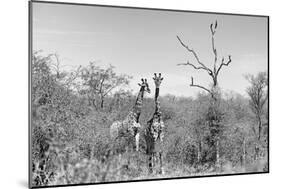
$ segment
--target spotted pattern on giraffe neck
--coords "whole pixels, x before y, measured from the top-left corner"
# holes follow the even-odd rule
[[[155,94],[155,114],[160,114],[160,106],[159,95],[159,91],[160,91],[159,87],[156,87]]]
[[[139,123],[139,119],[141,112],[142,105],[143,101],[144,93],[144,86],[141,87],[139,92],[134,106],[133,109],[134,116],[137,123]]]

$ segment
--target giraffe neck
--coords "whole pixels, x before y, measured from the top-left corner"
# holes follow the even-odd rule
[[[159,87],[156,87],[155,94],[155,113],[159,113],[160,111],[160,106],[159,95],[159,91],[160,91]]]
[[[140,91],[139,92],[134,106],[133,109],[134,116],[137,123],[139,122],[139,118],[141,113],[142,103],[143,103],[144,91],[144,87],[141,87]]]

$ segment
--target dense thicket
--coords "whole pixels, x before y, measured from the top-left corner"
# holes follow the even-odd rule
[[[131,138],[126,138],[116,141],[112,141],[109,136],[109,127],[113,121],[123,119],[135,102],[136,95],[123,87],[129,84],[131,77],[124,74],[117,74],[112,66],[102,68],[93,62],[85,67],[78,67],[72,71],[62,71],[59,67],[57,55],[42,56],[40,52],[35,52],[32,61],[32,117],[31,121],[32,127],[32,157],[33,185],[43,185],[85,183],[126,180],[132,180],[159,177],[190,176],[194,175],[264,171],[268,170],[267,163],[267,134],[268,122],[266,96],[261,97],[263,105],[259,105],[259,110],[255,109],[254,92],[259,77],[249,76],[249,87],[247,91],[250,96],[246,97],[233,93],[222,94],[219,106],[221,120],[220,124],[223,131],[220,137],[220,151],[221,165],[219,169],[215,166],[215,160],[214,134],[208,124],[211,116],[210,111],[211,96],[206,93],[199,93],[196,98],[178,97],[172,95],[160,96],[161,108],[166,128],[164,142],[164,166],[166,173],[162,175],[148,175],[145,151],[145,142],[141,135],[139,152],[134,152],[130,149],[126,151],[126,147]],[[140,119],[141,125],[145,126],[154,110],[154,102],[152,98],[145,98]],[[260,90],[266,93],[266,86]]]

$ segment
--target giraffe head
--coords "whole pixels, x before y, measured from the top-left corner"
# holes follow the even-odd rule
[[[141,88],[143,90],[148,93],[150,93],[150,89],[148,83],[147,84],[147,79],[143,79],[142,77],[141,81],[142,81],[141,85],[139,82],[138,84]]]
[[[154,77],[153,78],[156,88],[159,88],[163,79],[163,77],[161,77],[161,73],[159,73],[158,77],[156,73],[154,73]]]

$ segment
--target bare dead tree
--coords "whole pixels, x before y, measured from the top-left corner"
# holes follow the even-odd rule
[[[228,55],[227,61],[223,56],[218,66],[218,55],[217,50],[215,46],[215,36],[217,29],[218,24],[216,20],[215,25],[211,24],[210,27],[212,42],[212,51],[214,55],[214,60],[212,68],[207,67],[205,63],[204,63],[200,60],[198,55],[195,50],[191,48],[183,42],[179,36],[177,36],[177,38],[180,43],[187,51],[193,55],[197,62],[198,66],[195,64],[191,63],[188,61],[185,63],[181,63],[177,65],[182,65],[191,66],[193,69],[206,71],[211,78],[212,80],[212,87],[216,88],[218,85],[218,76],[223,66],[227,66],[231,63],[232,59],[231,60],[231,55]],[[206,91],[211,94],[214,99],[214,95],[212,90],[208,89],[202,85],[194,84],[193,77],[191,77],[191,82],[190,86],[193,87],[197,87],[202,89]]]
[[[189,53],[195,58],[196,62],[197,63],[190,63],[187,59],[187,62],[178,64],[179,65],[189,66],[196,70],[201,70],[207,72],[207,74],[211,77],[212,83],[211,87],[210,89],[199,84],[194,84],[194,79],[191,75],[191,82],[190,86],[192,87],[196,87],[202,89],[210,94],[212,98],[212,104],[210,108],[212,113],[210,123],[210,129],[212,129],[216,132],[213,133],[218,133],[219,128],[220,116],[218,116],[218,105],[219,101],[218,90],[218,78],[219,74],[223,67],[228,67],[232,60],[230,54],[226,60],[223,56],[219,62],[218,59],[219,61],[217,50],[215,44],[215,36],[217,29],[218,25],[217,20],[215,23],[210,24],[212,50],[214,57],[213,63],[211,67],[209,67],[204,63],[201,61],[196,51],[190,47],[190,46],[183,42],[179,36],[177,36],[177,38],[179,42],[187,51]],[[220,146],[219,141],[220,143],[220,138],[218,134],[214,134],[212,138],[215,138],[216,153],[216,162],[218,166],[220,163],[220,156],[219,152],[220,150]]]

